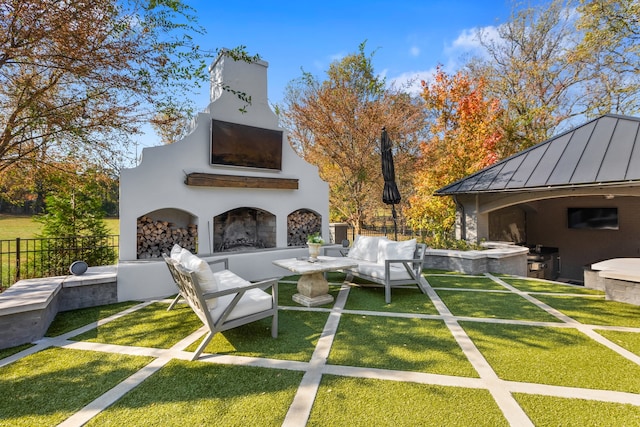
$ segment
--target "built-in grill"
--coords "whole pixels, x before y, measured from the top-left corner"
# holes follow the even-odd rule
[[[559,271],[559,253],[558,248],[552,247],[547,247],[540,245],[533,246],[529,246],[529,254],[527,255],[528,273],[528,277],[540,278],[550,280],[554,280],[558,277]]]

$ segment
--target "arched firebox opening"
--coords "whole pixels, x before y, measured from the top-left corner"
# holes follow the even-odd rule
[[[254,249],[272,248],[276,247],[276,216],[268,212],[260,209],[245,207],[230,210],[214,217],[213,247],[215,252],[230,252]]]
[[[322,217],[317,213],[308,209],[298,209],[287,216],[287,246],[303,246],[306,244],[308,235],[322,231]]]
[[[167,208],[150,212],[137,218],[137,259],[143,259],[160,258],[163,253],[169,253],[175,243],[193,252],[197,251],[197,244],[198,232],[196,222],[197,218],[188,212],[179,209]]]

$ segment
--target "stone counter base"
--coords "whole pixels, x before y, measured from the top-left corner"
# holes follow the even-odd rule
[[[596,289],[604,291],[606,299],[621,302],[637,305],[640,305],[640,258],[621,258],[608,260],[593,264],[584,270],[584,286],[588,288]]]
[[[473,250],[467,251],[436,249],[426,249],[424,268],[455,271],[467,274],[481,274],[489,272],[507,274],[521,276],[527,276],[527,258],[528,248],[514,245],[505,245],[504,247],[494,248],[483,250]]]

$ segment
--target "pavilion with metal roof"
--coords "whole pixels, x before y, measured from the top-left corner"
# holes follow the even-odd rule
[[[459,212],[456,227],[457,237],[468,241],[493,240],[510,241],[519,244],[558,249],[558,255],[556,276],[580,281],[584,265],[606,258],[640,256],[640,118],[607,114],[551,138],[438,190],[435,195],[454,197]],[[570,216],[579,215],[615,214],[616,218],[608,227],[575,227]],[[593,225],[598,218],[591,218]]]

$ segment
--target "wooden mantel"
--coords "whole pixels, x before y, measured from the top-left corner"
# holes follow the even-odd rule
[[[298,189],[298,179],[258,177],[198,173],[189,173],[186,178],[185,184],[192,186],[217,187],[248,188],[283,189]]]

